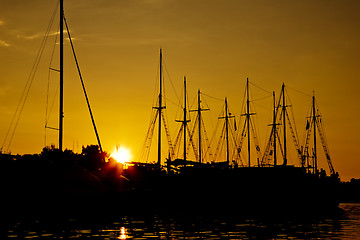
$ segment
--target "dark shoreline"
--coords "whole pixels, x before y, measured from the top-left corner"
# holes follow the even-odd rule
[[[17,216],[21,215],[34,216],[39,215],[58,216],[76,215],[82,217],[100,216],[124,214],[184,213],[205,214],[230,214],[248,216],[276,216],[318,214],[326,214],[330,211],[339,212],[337,206],[326,206],[326,196],[335,197],[339,202],[360,202],[360,180],[353,179],[349,182],[339,182],[334,189],[327,187],[323,189],[321,194],[314,195],[315,199],[296,199],[300,196],[293,190],[289,189],[290,183],[285,183],[289,179],[294,179],[294,174],[302,174],[296,169],[291,170],[290,174],[281,168],[272,170],[268,168],[260,169],[256,172],[266,174],[260,180],[253,177],[254,170],[235,170],[246,176],[236,180],[240,183],[223,188],[229,180],[234,180],[231,176],[215,174],[218,179],[213,179],[208,175],[201,175],[208,181],[205,185],[193,186],[191,191],[181,191],[186,195],[179,195],[171,189],[171,197],[161,192],[163,188],[174,185],[181,189],[182,180],[171,177],[171,183],[167,183],[168,178],[161,172],[155,172],[158,176],[147,178],[154,182],[149,186],[159,185],[156,189],[148,189],[148,180],[139,180],[140,185],[129,184],[129,179],[119,175],[119,167],[111,162],[103,162],[95,148],[93,152],[75,155],[69,152],[67,158],[57,155],[50,151],[37,155],[31,155],[17,156],[5,154],[0,154],[1,183],[3,216]],[[255,197],[253,190],[244,187],[248,179],[257,180],[267,186],[266,179],[270,179],[272,175],[267,176],[269,169],[277,174],[284,174],[274,182],[284,186],[276,190],[279,196],[274,196],[286,200],[281,204],[271,200],[274,194],[266,187],[258,189]],[[225,194],[212,196],[210,192],[213,186]],[[187,180],[186,186],[192,186],[191,182],[197,181],[196,170],[194,175]],[[300,206],[304,201],[325,201],[313,205]],[[260,198],[267,195],[266,199],[256,199],[257,194]],[[214,198],[212,202],[207,202],[208,197]],[[221,197],[229,193],[226,200]],[[134,186],[141,191],[133,191]],[[199,199],[203,202],[191,202]],[[248,204],[247,206],[238,208],[239,206]],[[323,194],[327,195],[317,200]],[[240,195],[241,201],[237,202]],[[206,190],[200,190],[205,186]]]

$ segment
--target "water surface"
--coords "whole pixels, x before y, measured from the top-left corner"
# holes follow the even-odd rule
[[[239,216],[202,216],[176,215],[118,216],[105,219],[103,218],[59,218],[49,219],[29,217],[19,218],[2,225],[3,230],[2,233],[3,237],[10,239],[127,239],[360,239],[360,203],[348,204],[340,204],[340,208],[343,210],[342,214],[330,217],[303,218],[299,219],[295,218],[284,220],[268,218],[264,219],[258,219],[243,218]]]

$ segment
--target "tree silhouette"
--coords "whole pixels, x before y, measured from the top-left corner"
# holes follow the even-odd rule
[[[84,167],[92,171],[99,171],[105,162],[105,158],[109,156],[108,155],[106,152],[101,152],[99,146],[97,145],[89,145],[85,147],[83,145],[82,150],[83,161]]]

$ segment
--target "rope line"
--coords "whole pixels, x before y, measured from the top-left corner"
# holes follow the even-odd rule
[[[26,83],[22,93],[16,109],[12,119],[8,130],[5,136],[1,149],[1,152],[3,149],[5,144],[11,130],[13,128],[9,142],[6,148],[6,151],[9,152],[10,147],[16,130],[27,99],[34,79],[35,77],[40,60],[44,51],[45,46],[48,38],[50,34],[49,34],[54,21],[59,4],[59,2],[58,2],[51,17],[50,22],[47,27],[38,52]]]
[[[210,98],[220,101],[224,101],[224,99],[222,99],[215,97],[212,96],[204,93],[202,91],[201,94]]]
[[[55,92],[54,99],[53,99],[49,112],[48,104],[49,106],[49,101],[50,83],[50,74],[52,70],[51,65],[52,67],[52,62],[54,57],[55,49],[59,31],[60,26],[59,25],[57,32],[54,42],[54,46],[53,47],[50,61],[49,65],[48,74],[48,82],[47,87],[46,102],[45,121],[45,130],[44,142],[44,146],[46,146],[47,138],[47,133],[46,135],[47,129],[47,127],[50,116],[57,94],[60,84],[58,86]]]
[[[249,83],[258,88],[265,92],[266,92],[270,94],[272,94],[272,92],[270,92],[267,90],[261,87],[260,87],[252,82],[250,80]]]
[[[287,84],[286,86],[287,88],[297,92],[304,95],[308,97],[312,97],[312,95],[308,94],[305,93],[301,91],[291,87],[290,88]]]
[[[64,21],[67,31],[73,54],[73,55],[77,68],[82,87],[84,93],[88,108],[89,112],[92,122],[95,133],[100,150],[100,152],[103,152],[102,147],[100,140],[100,139],[95,122],[95,121],[90,104],[87,94],[82,76],[79,65],[76,55],[72,40],[70,34],[70,33],[67,22],[65,16],[64,17]]]

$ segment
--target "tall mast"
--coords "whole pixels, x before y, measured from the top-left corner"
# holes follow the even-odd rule
[[[318,170],[317,165],[317,146],[316,141],[317,143],[316,138],[316,115],[315,110],[316,112],[315,105],[315,95],[313,92],[313,98],[312,96],[313,104],[312,102],[313,107],[312,105],[313,116],[311,117],[313,117],[312,121],[313,119],[314,135],[314,140],[313,138],[314,144],[314,171],[316,174]]]
[[[62,151],[63,149],[63,116],[64,118],[63,109],[63,23],[64,15],[63,4],[63,0],[60,0],[60,95],[59,114],[59,150]]]
[[[247,127],[248,143],[248,167],[252,166],[251,165],[250,154],[250,108],[249,91],[249,81],[247,77],[247,85],[246,89],[247,93],[247,115],[246,113],[247,121]]]
[[[227,154],[226,156],[227,164],[228,168],[230,164],[229,157],[229,145],[228,128],[228,119],[229,121],[228,109],[227,98],[225,98],[225,115],[226,137]]]
[[[274,162],[274,166],[278,165],[277,164],[276,145],[276,124],[277,126],[276,121],[276,110],[275,95],[275,91],[273,91],[273,146]]]
[[[230,114],[228,110],[228,105],[227,98],[225,98],[225,116],[223,117],[219,117],[219,119],[225,119],[225,134],[226,140],[226,153],[227,167],[231,166],[230,165],[230,161],[229,146],[229,118],[234,118],[235,116]],[[209,110],[207,109],[206,109],[204,110]]]
[[[186,114],[187,110],[187,104],[186,97],[187,99],[186,90],[186,76],[184,76],[184,106],[183,110],[184,118],[183,122],[184,138],[184,150],[183,148],[184,154],[184,166],[186,166],[186,137],[187,123],[187,121],[188,123]]]
[[[252,166],[251,165],[251,161],[250,146],[250,117],[251,115],[255,115],[257,113],[250,113],[250,101],[249,84],[249,80],[247,77],[246,92],[247,97],[246,106],[246,113],[242,114],[242,116],[246,116],[245,124],[247,124],[247,130],[248,148],[248,167]],[[261,151],[257,149],[260,149],[258,145],[255,143],[257,151]],[[260,166],[259,159],[258,160],[258,166]],[[254,132],[254,136],[256,136],[255,131]]]
[[[201,109],[202,111],[201,107],[201,103],[200,90],[198,90],[198,111],[197,109],[198,113],[198,131],[199,135],[198,133],[199,147],[199,163],[202,163],[202,153],[201,136]]]
[[[286,110],[285,93],[285,85],[283,82],[282,89],[283,105],[282,109],[283,113],[282,112],[283,118],[283,124],[284,140],[284,160],[283,165],[286,166],[287,164],[287,152],[286,135]]]
[[[162,104],[162,49],[160,49],[160,71],[159,69],[160,75],[160,83],[159,100],[158,115],[159,119],[158,134],[158,161],[157,163],[160,168],[161,164],[161,133],[162,109],[163,109]]]
[[[183,146],[184,162],[184,166],[186,166],[186,147],[187,149],[186,143],[186,139],[187,123],[191,121],[189,120],[187,120],[187,99],[186,82],[186,76],[184,76],[184,98],[183,115],[183,120],[176,120],[176,122],[181,122],[182,124],[184,137],[183,142]]]
[[[210,109],[205,109],[201,108],[201,93],[199,89],[198,91],[198,108],[196,110],[190,110],[190,112],[194,112],[196,111],[198,114],[198,137],[199,143],[198,141],[199,147],[199,163],[202,163],[202,157],[203,159],[202,152],[202,139],[201,135],[202,123],[201,112],[203,111],[207,111]]]

